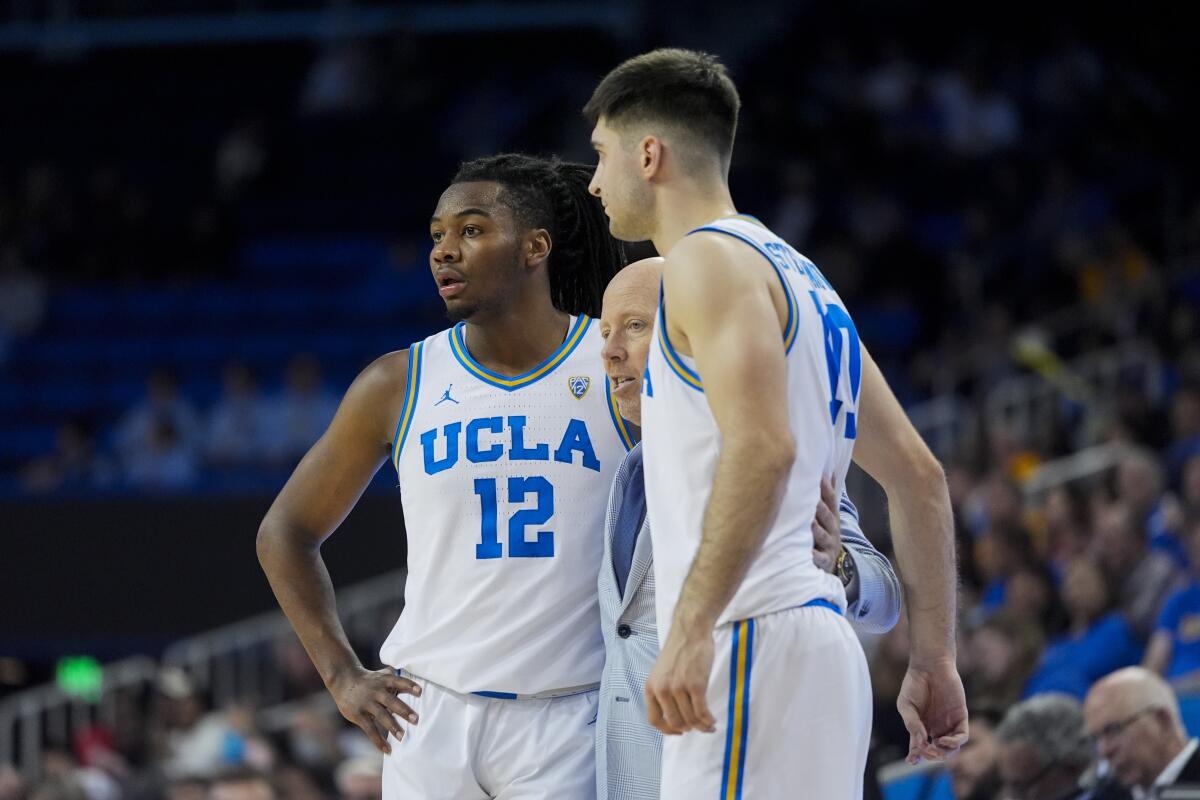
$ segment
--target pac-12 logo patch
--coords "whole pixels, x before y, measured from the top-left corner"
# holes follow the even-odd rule
[[[590,387],[590,377],[584,376],[573,376],[568,378],[568,387],[573,396],[577,399],[582,399],[587,393]]]

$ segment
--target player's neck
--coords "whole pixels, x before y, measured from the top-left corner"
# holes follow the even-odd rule
[[[568,333],[569,316],[553,307],[547,300],[533,308],[518,306],[501,315],[468,321],[464,333],[467,349],[473,359],[487,369],[508,376],[520,375],[534,368],[549,358],[565,339]]]
[[[666,255],[672,247],[691,231],[717,219],[735,215],[737,211],[727,185],[722,181],[698,184],[691,182],[673,187],[661,187],[657,200],[658,218],[653,243],[660,254]]]

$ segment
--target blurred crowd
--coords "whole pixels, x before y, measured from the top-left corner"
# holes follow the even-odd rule
[[[214,707],[182,669],[165,667],[151,687],[119,690],[112,699],[115,711],[111,722],[95,724],[76,732],[67,746],[48,749],[42,755],[40,777],[31,781],[10,767],[0,763],[0,800],[381,800],[382,756],[358,729],[346,724],[328,697],[297,641],[276,647],[277,667],[287,676],[289,693],[296,696],[285,717],[268,726],[261,711],[247,702]]]
[[[112,430],[99,439],[83,420],[69,420],[59,428],[55,450],[27,464],[21,476],[24,488],[31,493],[126,488],[141,490],[180,490],[196,487],[203,471],[261,470],[274,473],[292,467],[320,436],[333,418],[339,400],[322,382],[320,366],[311,356],[299,355],[287,367],[282,390],[269,396],[263,392],[253,371],[243,363],[231,362],[224,371],[221,396],[207,409],[202,411],[180,391],[176,378],[167,370],[158,370],[148,378],[144,399],[124,413]]]

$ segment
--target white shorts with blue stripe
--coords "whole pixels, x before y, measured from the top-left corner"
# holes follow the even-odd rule
[[[578,691],[562,692],[562,696],[526,698],[498,693],[462,694],[407,673],[423,690],[419,697],[402,697],[419,715],[419,725],[404,725],[405,735],[399,742],[389,735],[392,752],[384,760],[383,800],[549,800],[554,799],[591,800],[595,799],[595,771],[594,738],[598,704],[598,687],[577,687]]]
[[[865,657],[857,637],[835,606],[808,605],[719,626],[715,633],[715,659],[708,692],[709,707],[718,724],[716,733],[693,732],[665,738],[661,790],[662,800],[775,800],[809,798],[816,800],[860,800],[871,726],[871,686]]]

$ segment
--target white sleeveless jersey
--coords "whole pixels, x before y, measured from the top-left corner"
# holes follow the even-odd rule
[[[399,477],[408,543],[408,572],[403,613],[381,649],[382,661],[459,692],[533,694],[598,682],[604,660],[595,581],[602,561],[606,503],[615,469],[631,443],[609,391],[600,354],[601,340],[589,317],[572,318],[564,344],[537,369],[511,379],[477,365],[467,350],[463,323],[411,346],[408,388],[391,455]]]
[[[718,220],[693,232],[710,231],[742,240],[771,263],[784,288],[789,311],[782,339],[787,352],[787,391],[797,452],[780,510],[748,572],[718,623],[749,618],[824,599],[845,610],[845,595],[840,581],[813,564],[811,526],[818,501],[821,475],[831,476],[839,495],[851,458],[862,364],[857,333],[836,292],[811,262],[756,221],[741,216]],[[671,309],[661,304],[644,381],[642,401],[644,462],[648,510],[655,560],[660,638],[665,642],[678,598],[699,545],[721,440],[693,359],[676,352],[667,336],[665,320]]]

